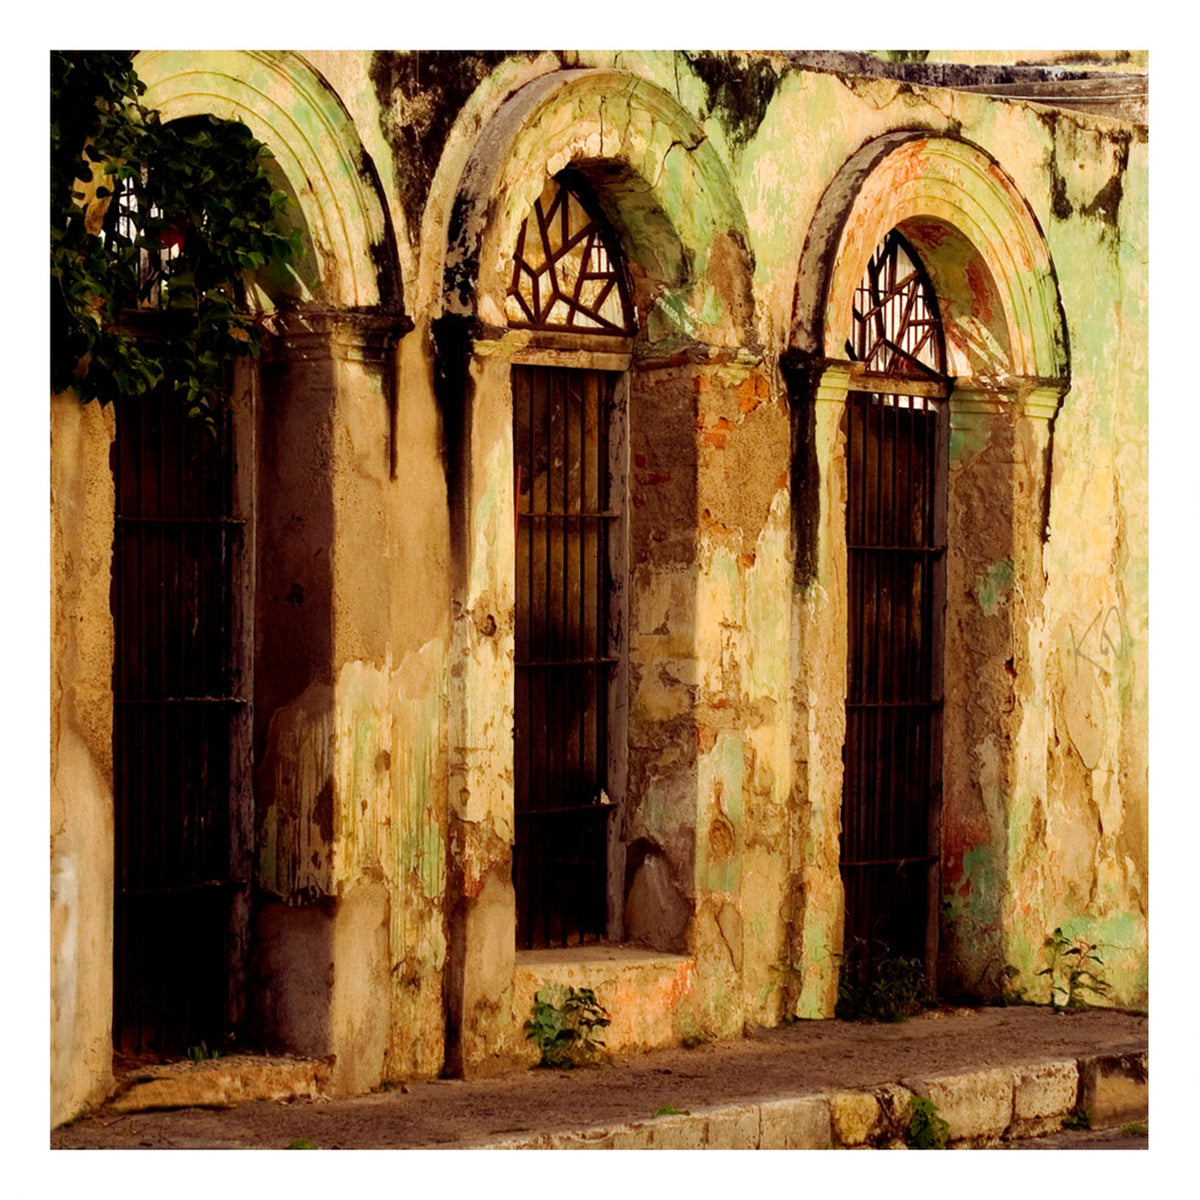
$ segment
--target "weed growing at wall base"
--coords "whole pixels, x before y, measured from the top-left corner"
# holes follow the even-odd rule
[[[525,1023],[526,1037],[537,1045],[541,1053],[541,1066],[568,1069],[581,1065],[604,1061],[604,1042],[596,1033],[610,1024],[609,1016],[591,989],[543,987],[535,996],[532,1018]]]
[[[872,1020],[888,1022],[899,1022],[921,1011],[925,1005],[925,990],[924,965],[919,958],[901,956],[889,957],[873,960],[866,979],[856,978],[849,968],[848,956],[843,956],[840,964],[836,1016],[843,1020]]]
[[[1079,936],[1073,940],[1067,937],[1060,925],[1045,940],[1042,947],[1049,955],[1049,965],[1036,974],[1051,977],[1051,1007],[1071,1009],[1090,1007],[1086,994],[1103,999],[1111,994],[1111,986],[1100,972],[1103,962],[1099,954],[1100,944]]]

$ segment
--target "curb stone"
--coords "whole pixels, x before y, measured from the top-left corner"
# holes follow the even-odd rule
[[[1105,1054],[1007,1067],[991,1067],[950,1075],[909,1079],[864,1090],[809,1094],[579,1130],[476,1143],[467,1149],[746,1149],[905,1148],[904,1137],[912,1095],[930,1098],[950,1127],[950,1145],[958,1149],[985,1146],[1061,1130],[1064,1117],[1075,1107],[1087,1108],[1094,1129],[1112,1127],[1148,1115],[1148,1052],[1122,1055]]]

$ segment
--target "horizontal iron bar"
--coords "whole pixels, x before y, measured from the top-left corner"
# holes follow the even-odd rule
[[[248,704],[248,699],[237,697],[216,697],[205,696],[201,697],[152,697],[130,698],[114,698],[113,705],[144,705],[142,706],[169,704],[220,704],[243,705]]]
[[[129,888],[117,889],[115,894],[119,898],[142,898],[154,896],[190,893],[205,890],[212,890],[224,888],[245,888],[250,882],[245,879],[229,879],[227,880],[207,880],[190,884],[148,888]]]
[[[618,511],[608,510],[597,511],[593,510],[575,512],[574,511],[519,511],[518,516],[523,519],[575,519],[592,518],[615,519],[621,515]]]
[[[847,709],[878,709],[901,708],[941,708],[944,703],[943,699],[935,700],[885,701],[860,701],[856,702],[847,700],[846,705]]]
[[[554,668],[576,666],[604,666],[616,664],[619,660],[614,657],[595,657],[587,658],[544,660],[516,661],[514,665],[519,668]]]
[[[117,524],[139,524],[184,525],[194,524],[205,525],[225,525],[246,526],[246,518],[231,516],[205,516],[181,517],[118,515],[114,518]]]
[[[938,860],[939,855],[929,855],[921,857],[905,857],[893,859],[884,859],[878,860],[842,862],[838,865],[842,867],[863,868],[889,866],[922,865],[932,863]]]
[[[592,802],[580,805],[552,808],[522,810],[515,813],[518,818],[526,818],[538,816],[591,813],[599,811],[615,811],[617,806],[614,802],[604,803]]]
[[[847,543],[846,548],[853,551],[878,551],[920,553],[935,555],[944,554],[946,546],[917,546],[895,545],[876,545]]]

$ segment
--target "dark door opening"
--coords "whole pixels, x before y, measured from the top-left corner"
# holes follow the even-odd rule
[[[855,336],[847,351],[868,371],[874,390],[850,392],[845,415],[847,482],[846,530],[848,565],[848,681],[840,864],[846,902],[843,970],[857,984],[871,979],[883,959],[908,958],[922,962],[930,992],[936,977],[939,892],[946,524],[945,479],[948,381],[936,298],[913,250],[893,231],[877,251],[855,296]]]
[[[245,881],[231,877],[232,798],[237,770],[237,729],[246,704],[237,657],[244,522],[236,510],[232,420],[228,411],[218,416],[216,437],[182,412],[182,404],[153,395],[119,401],[114,452],[116,511],[112,599],[115,630],[114,694],[115,879],[114,980],[114,1045],[125,1052],[181,1052],[202,1042],[215,1049],[227,1030],[232,900]]]
[[[515,810],[514,882],[517,900],[517,945],[524,947],[565,946],[602,940],[606,932],[608,819],[613,808],[606,801],[609,685],[616,659],[609,645],[610,529],[621,513],[612,505],[609,464],[609,426],[615,375],[598,371],[514,365],[512,378],[517,511],[516,559]]]

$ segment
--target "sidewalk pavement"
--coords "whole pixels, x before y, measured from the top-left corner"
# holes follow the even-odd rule
[[[916,1096],[928,1099],[947,1123],[951,1146],[989,1146],[1057,1131],[1088,1120],[1092,1128],[1118,1128],[1146,1120],[1148,1098],[1148,1018],[1109,1010],[1058,1014],[1042,1008],[939,1009],[898,1025],[806,1021],[776,1029],[750,1029],[745,1039],[624,1056],[607,1066],[570,1071],[530,1070],[484,1079],[413,1082],[364,1096],[332,1098],[321,1092],[328,1064],[288,1058],[241,1057],[152,1069],[123,1080],[107,1106],[51,1133],[53,1148],[286,1148],[299,1141],[307,1148],[628,1148],[715,1149],[902,1148]]]

